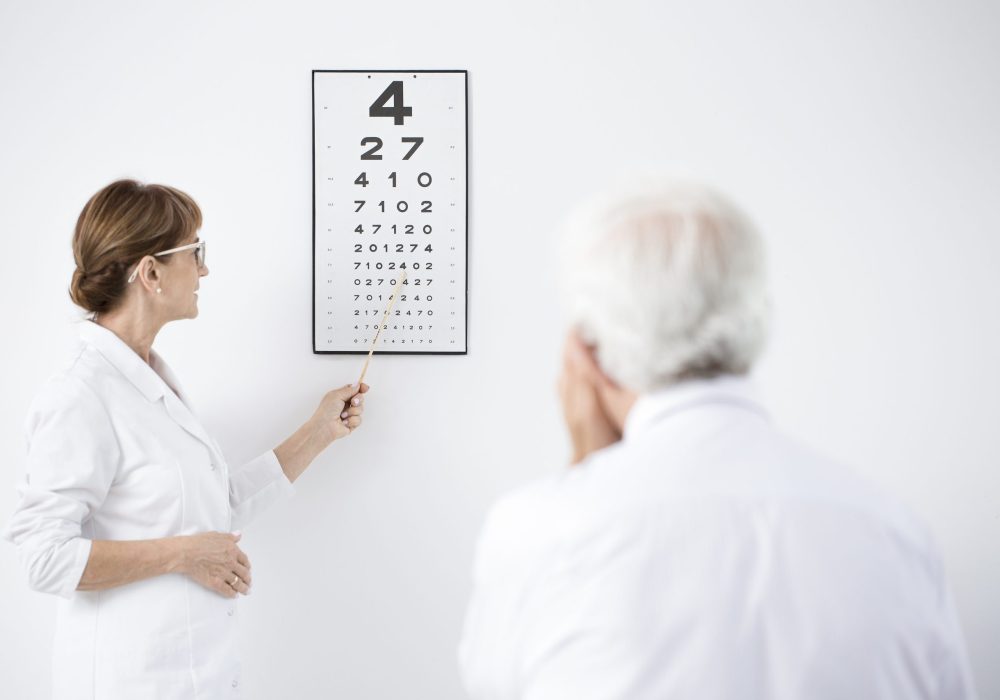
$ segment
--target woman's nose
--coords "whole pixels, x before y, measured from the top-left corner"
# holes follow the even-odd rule
[[[203,277],[209,274],[209,269],[206,265],[202,265],[199,271],[199,277]]]

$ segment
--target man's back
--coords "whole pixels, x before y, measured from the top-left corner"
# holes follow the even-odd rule
[[[474,590],[461,651],[467,685],[475,698],[519,698],[524,700],[785,698],[792,699],[965,698],[974,696],[960,634],[940,563],[923,529],[901,506],[842,469],[777,434],[741,379],[693,382],[641,398],[629,415],[622,442],[592,455],[581,467],[523,489],[501,501],[490,514],[478,550]]]

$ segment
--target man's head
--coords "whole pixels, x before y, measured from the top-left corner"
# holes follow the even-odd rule
[[[762,241],[749,220],[720,194],[702,186],[661,181],[582,209],[569,221],[563,242],[563,293],[571,323],[584,343],[593,347],[598,365],[611,380],[624,389],[640,394],[690,378],[746,373],[760,353],[766,335],[768,311]]]

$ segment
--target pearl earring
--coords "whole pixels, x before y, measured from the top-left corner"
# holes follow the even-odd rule
[[[156,290],[156,293],[159,294],[162,292],[162,289],[158,287]]]

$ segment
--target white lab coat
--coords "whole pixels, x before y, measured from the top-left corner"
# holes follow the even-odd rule
[[[975,695],[959,627],[939,559],[923,528],[897,503],[837,466],[778,434],[743,379],[725,378],[683,384],[640,398],[628,416],[622,442],[594,454],[580,466],[522,488],[497,503],[489,515],[479,543],[460,659],[466,687],[475,700],[962,700]]]
[[[239,697],[240,670],[235,651],[236,601],[220,596],[181,574],[169,574],[102,591],[76,592],[93,540],[134,540],[240,529],[270,503],[292,490],[273,452],[268,452],[232,473],[219,447],[190,410],[178,383],[163,360],[153,351],[148,365],[110,330],[86,320],[80,324],[81,343],[69,365],[45,384],[31,406],[26,425],[28,445],[27,476],[6,536],[17,545],[31,588],[60,596],[54,647],[53,686],[56,700],[154,700]]]

